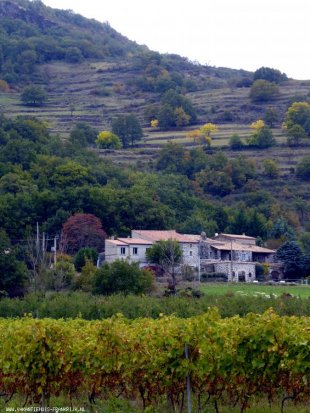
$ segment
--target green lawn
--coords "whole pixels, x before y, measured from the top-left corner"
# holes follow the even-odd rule
[[[268,295],[272,294],[276,296],[280,296],[285,293],[287,293],[303,298],[310,298],[310,285],[300,285],[296,286],[282,285],[262,285],[258,284],[230,283],[207,283],[205,284],[201,284],[200,288],[204,293],[212,295],[222,295],[231,292],[235,294],[246,295],[253,295],[257,296],[266,294]]]

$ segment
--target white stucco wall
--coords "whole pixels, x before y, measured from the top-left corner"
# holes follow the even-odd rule
[[[128,255],[129,250],[128,246],[121,246],[111,243],[107,240],[105,244],[105,261],[109,263],[113,262],[118,259],[126,259]],[[123,256],[121,253],[121,248],[125,248],[125,253]]]

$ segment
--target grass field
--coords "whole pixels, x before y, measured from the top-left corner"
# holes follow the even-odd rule
[[[264,296],[268,295],[279,296],[288,293],[297,297],[306,298],[310,298],[310,285],[299,285],[295,286],[287,285],[266,285],[254,284],[246,283],[248,284],[240,283],[208,283],[206,284],[202,284],[200,288],[204,293],[212,295],[223,295],[228,293],[232,293],[241,295]]]

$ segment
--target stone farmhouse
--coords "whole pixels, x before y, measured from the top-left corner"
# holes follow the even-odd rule
[[[274,259],[275,251],[270,249],[256,246],[256,238],[244,235],[223,234],[217,234],[212,238],[206,237],[205,233],[198,235],[182,234],[178,233],[174,230],[163,231],[157,230],[132,230],[131,237],[107,239],[105,242],[105,261],[110,263],[118,259],[125,259],[131,262],[138,262],[141,267],[149,265],[146,258],[146,251],[152,244],[162,240],[167,240],[172,239],[177,241],[181,247],[183,254],[183,264],[192,267],[197,273],[199,280],[202,273],[225,273],[229,281],[239,281],[252,282],[256,279],[255,272],[255,263],[269,263],[270,275],[275,278],[278,278],[280,273],[280,265],[276,263]]]

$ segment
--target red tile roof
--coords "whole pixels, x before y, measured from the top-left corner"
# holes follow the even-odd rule
[[[145,245],[152,245],[153,241],[147,240],[136,238],[118,238],[118,240],[127,244]]]
[[[248,245],[232,242],[225,243],[225,242],[220,243],[219,241],[215,243],[211,243],[211,246],[216,249],[221,250],[226,250],[231,251],[229,250],[238,251],[246,251],[258,253],[275,253],[276,251],[254,245]]]
[[[150,240],[156,242],[156,241],[167,240],[172,239],[182,243],[194,243],[198,242],[198,237],[191,235],[180,234],[178,233],[174,230],[134,230],[134,232],[144,239]]]
[[[110,243],[117,246],[127,246],[127,243],[125,243],[122,241],[121,241],[118,239],[114,240],[116,239],[106,239],[106,242]]]
[[[257,238],[253,237],[244,235],[232,234],[221,233],[214,237],[216,240],[216,238],[222,236],[223,236],[227,238],[231,238],[233,239],[237,238],[238,239],[243,239],[254,240]]]

